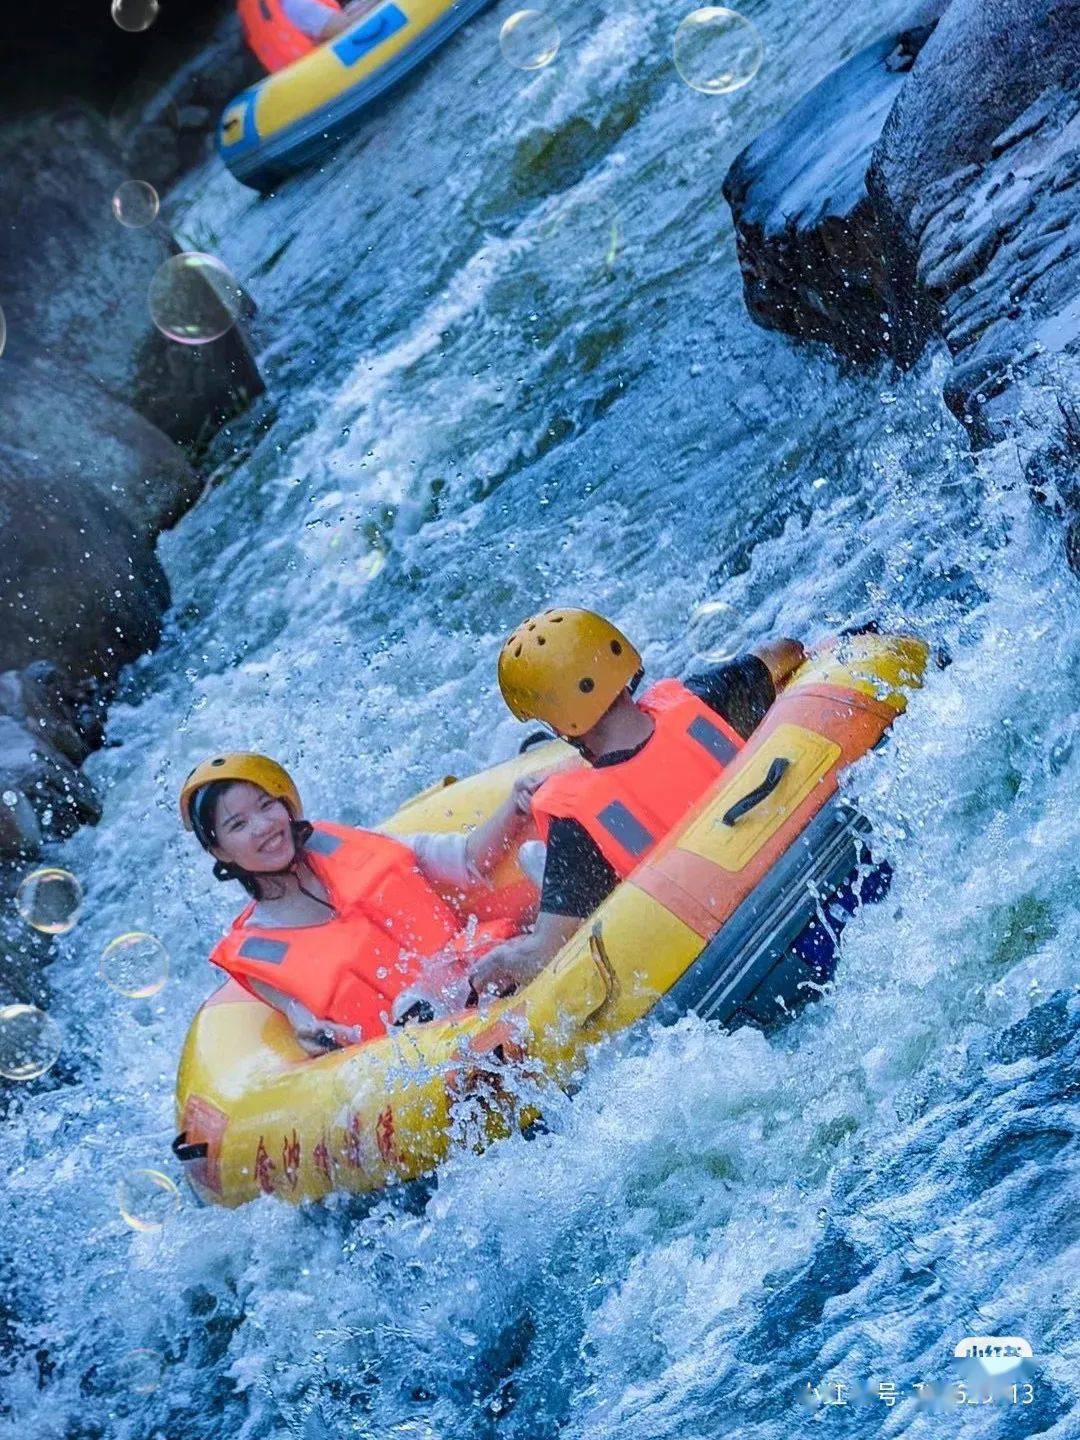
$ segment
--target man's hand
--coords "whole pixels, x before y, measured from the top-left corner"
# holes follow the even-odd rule
[[[582,924],[581,918],[541,912],[531,933],[504,942],[489,951],[475,963],[470,974],[470,987],[478,997],[507,995],[530,981],[539,974]]]
[[[520,951],[521,947],[518,942],[510,941],[495,947],[475,962],[470,972],[469,983],[473,994],[479,999],[504,996],[513,993],[523,981],[520,966],[515,964],[515,950]]]

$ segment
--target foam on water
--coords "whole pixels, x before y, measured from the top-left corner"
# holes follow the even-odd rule
[[[274,400],[218,446],[214,488],[161,547],[176,598],[164,646],[132,671],[90,772],[106,794],[105,817],[56,856],[86,887],[81,922],[57,943],[52,975],[66,1050],[50,1077],[19,1096],[0,1137],[11,1202],[5,1222],[8,1369],[0,1437],[238,1436],[610,1437],[789,1436],[808,1424],[797,1395],[830,1374],[907,1386],[903,1404],[852,1413],[864,1429],[940,1435],[942,1418],[916,1408],[911,1382],[944,1379],[962,1334],[1024,1334],[1039,1357],[1038,1429],[1064,1436],[1075,1403],[1075,1119],[1068,1088],[1076,1064],[1077,600],[1054,528],[1030,508],[1007,453],[974,461],[940,402],[940,358],[909,376],[858,375],[753,327],[745,316],[720,180],[738,145],[903,7],[749,7],[767,46],[757,81],[733,97],[694,96],[671,71],[672,15],[634,4],[614,16],[561,7],[559,61],[532,79],[509,73],[498,55],[499,10],[480,17],[326,167],[259,201],[208,168],[167,202],[187,245],[219,253],[260,304],[257,332]],[[204,958],[239,901],[216,884],[174,817],[176,787],[194,760],[224,746],[270,750],[295,769],[311,815],[372,823],[433,777],[511,754],[520,737],[494,687],[496,645],[520,616],[546,602],[597,604],[640,639],[653,675],[780,630],[813,639],[858,619],[914,627],[951,652],[892,737],[851,779],[897,874],[889,898],[848,927],[834,990],[774,1039],[690,1021],[607,1044],[576,1094],[548,1111],[549,1134],[454,1158],[435,1189],[297,1211],[267,1200],[233,1213],[185,1205],[158,1230],[134,1233],[116,1210],[116,1185],[137,1170],[171,1170],[172,1080],[183,1027],[214,982]],[[101,985],[96,961],[109,941],[134,930],[161,937],[172,962],[164,989],[136,1002]],[[549,225],[560,205],[618,208],[627,240],[613,267],[581,265],[581,224]],[[1030,1415],[991,1406],[963,1417],[971,1432],[1011,1435]],[[131,1383],[133,1349],[165,1357],[158,1387]],[[373,546],[389,553],[377,575],[365,568]],[[731,608],[690,622],[707,599]]]

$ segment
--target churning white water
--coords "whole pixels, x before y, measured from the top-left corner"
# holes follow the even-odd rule
[[[176,600],[165,644],[131,672],[90,773],[107,795],[104,820],[58,852],[86,889],[83,919],[55,944],[53,1012],[66,1034],[62,1066],[20,1094],[0,1133],[6,1187],[3,1301],[9,1362],[0,1437],[267,1440],[355,1436],[783,1440],[824,1419],[861,1434],[1069,1435],[1077,1399],[1076,1206],[1078,599],[1054,528],[1032,511],[1008,454],[975,459],[940,401],[933,356],[913,374],[846,372],[832,357],[756,329],[745,316],[722,177],[739,147],[905,8],[901,4],[747,3],[766,47],[760,73],[738,94],[705,96],[683,85],[670,57],[680,10],[636,0],[614,11],[559,2],[560,54],[536,73],[506,66],[497,41],[506,6],[479,17],[325,166],[261,200],[209,165],[165,203],[190,247],[217,253],[252,292],[269,399],[217,443],[213,487],[161,548]],[[239,898],[218,884],[175,818],[175,790],[196,758],[226,747],[269,750],[295,770],[310,815],[372,823],[429,780],[512,753],[520,736],[494,684],[497,646],[513,622],[550,602],[605,609],[642,643],[651,674],[673,673],[780,631],[812,640],[861,619],[916,629],[954,656],[853,780],[897,875],[890,896],[847,928],[833,993],[772,1039],[693,1021],[605,1046],[576,1097],[548,1116],[550,1133],[451,1161],[434,1190],[295,1210],[269,1199],[232,1213],[183,1205],[139,1230],[121,1218],[116,1187],[143,1168],[171,1173],[172,1081],[186,1022],[215,982],[205,957]],[[945,1386],[957,1339],[992,1333],[1027,1336],[1040,1362],[1031,1406],[998,1403],[948,1417],[919,1402],[918,1381]],[[103,946],[132,929],[153,932],[169,948],[169,983],[147,1001],[118,995],[97,974]],[[896,1404],[872,1395],[846,1413],[802,1410],[798,1398],[830,1377],[897,1384]]]

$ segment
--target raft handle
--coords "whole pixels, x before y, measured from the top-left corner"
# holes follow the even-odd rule
[[[781,756],[773,760],[763,781],[755,788],[733,804],[722,817],[722,823],[730,827],[774,792],[791,764],[790,759]]]
[[[604,994],[598,1005],[581,1020],[582,1027],[587,1025],[599,1018],[616,998],[619,988],[618,978],[611,964],[603,938],[602,925],[599,921],[594,927],[589,937],[589,952],[604,982]]]
[[[173,1139],[171,1147],[173,1153],[182,1164],[205,1158],[208,1153],[208,1144],[204,1142],[187,1143],[187,1131],[182,1131]]]
[[[553,737],[548,731],[533,731],[523,739],[519,747],[518,754],[524,754],[531,748],[542,743],[549,742]]]

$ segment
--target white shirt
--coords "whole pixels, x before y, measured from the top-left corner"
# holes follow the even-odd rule
[[[282,10],[287,20],[311,40],[319,40],[325,27],[334,14],[330,9],[316,0],[280,0]]]

